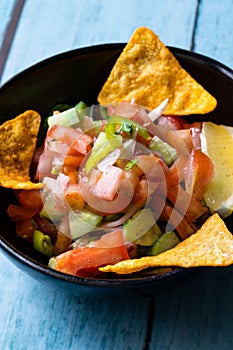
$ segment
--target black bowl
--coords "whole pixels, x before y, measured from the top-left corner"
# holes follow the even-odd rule
[[[78,49],[49,58],[29,68],[17,75],[0,88],[0,123],[12,118],[28,109],[33,109],[39,112],[42,116],[46,116],[53,106],[59,103],[75,104],[82,99],[89,105],[97,103],[97,96],[113,65],[123,48],[126,44],[108,44]],[[57,287],[76,295],[86,295],[98,296],[118,294],[119,295],[135,294],[154,295],[161,287],[165,287],[169,283],[175,283],[195,269],[182,269],[164,270],[163,273],[145,277],[114,279],[103,280],[70,276],[53,270],[47,267],[47,263],[31,246],[16,235],[15,228],[13,224],[6,213],[7,206],[14,201],[13,191],[0,187],[0,201],[1,205],[0,216],[0,245],[4,254],[19,268],[31,276],[52,286]],[[185,69],[212,94],[217,98],[218,105],[214,112],[204,116],[193,116],[188,119],[209,120],[218,123],[229,125],[233,125],[232,117],[233,101],[233,71],[220,63],[198,54],[175,48],[170,48]],[[227,225],[232,229],[232,224],[229,218]]]

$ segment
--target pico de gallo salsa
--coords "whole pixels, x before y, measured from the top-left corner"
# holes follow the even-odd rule
[[[31,173],[34,181],[41,182],[43,186],[40,190],[15,190],[18,204],[11,204],[8,209],[9,216],[15,222],[17,235],[32,243],[37,251],[48,257],[50,267],[62,272],[77,276],[96,277],[100,275],[99,267],[138,257],[154,255],[171,248],[197,231],[211,213],[204,200],[205,191],[214,174],[214,167],[210,158],[202,152],[200,136],[202,129],[202,122],[189,123],[183,118],[172,116],[163,116],[166,100],[158,107],[153,112],[132,103],[121,103],[104,106],[99,105],[88,107],[82,101],[73,107],[66,105],[56,106],[41,129],[38,140],[38,145],[31,166]]]

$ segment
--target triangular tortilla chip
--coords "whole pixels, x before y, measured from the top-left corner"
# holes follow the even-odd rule
[[[171,249],[165,252],[155,256],[144,257],[139,259],[125,260],[114,265],[110,265],[100,268],[101,271],[106,272],[114,272],[120,274],[127,274],[139,271],[150,267],[167,266],[176,266],[186,268],[204,266],[227,266],[233,264],[233,237],[218,214],[214,214],[209,218],[197,232]]]
[[[169,98],[169,102],[163,114],[168,116],[169,114],[176,115],[203,114],[211,111],[215,108],[217,103],[215,98],[211,95],[184,70],[170,51],[149,28],[139,27],[133,34],[131,38],[116,62],[111,72],[98,97],[98,102],[103,105],[118,102],[133,102],[152,110],[162,103],[166,98]]]
[[[0,126],[0,186],[15,189],[33,189],[43,186],[39,183],[32,183],[29,176],[30,166],[36,146],[37,137],[41,120],[40,116],[36,111],[29,110],[13,119],[6,122]]]

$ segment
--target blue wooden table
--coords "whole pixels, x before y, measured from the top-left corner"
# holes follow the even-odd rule
[[[99,300],[71,296],[43,285],[29,277],[17,269],[0,253],[0,349],[5,350],[39,350],[108,349],[193,350],[229,350],[233,349],[233,267],[218,269],[206,270],[184,281],[179,285],[150,298],[137,297],[133,299],[111,299]],[[233,0],[60,0],[0,0],[0,85],[25,68],[52,55],[75,48],[110,42],[127,42],[136,27],[147,26],[156,32],[165,44],[195,51],[213,58],[232,68],[233,64]]]

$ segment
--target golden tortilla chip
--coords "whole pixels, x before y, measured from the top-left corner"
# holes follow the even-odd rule
[[[30,166],[35,149],[41,118],[37,112],[29,110],[13,119],[14,120],[9,120],[0,126],[0,186],[15,189],[32,189],[39,188],[43,185],[39,183],[32,183],[29,176]]]
[[[210,112],[215,108],[217,103],[215,98],[211,95],[184,70],[170,51],[149,28],[140,27],[134,33],[116,62],[111,72],[98,97],[99,104],[107,104],[117,102],[132,102],[146,107],[151,110],[155,108],[167,98],[169,98],[169,102],[163,114],[168,116],[169,114],[176,115],[203,114]]]
[[[204,266],[227,266],[233,264],[233,237],[218,214],[214,214],[209,218],[197,232],[173,248],[155,256],[144,257],[139,259],[125,260],[114,265],[110,265],[100,268],[101,271],[106,272],[114,272],[120,274],[127,274],[142,270],[150,267],[167,266],[176,266],[186,268]]]

